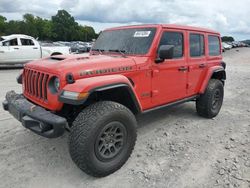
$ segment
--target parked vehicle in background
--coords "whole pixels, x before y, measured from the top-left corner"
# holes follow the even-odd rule
[[[222,42],[222,46],[225,50],[229,50],[232,49],[232,46],[225,42]]]
[[[249,45],[245,42],[240,42],[239,46],[242,47],[249,47]]]
[[[222,52],[225,52],[226,49],[225,48],[222,44],[221,46],[222,50]]]
[[[70,47],[72,53],[79,54],[89,52],[93,44],[93,42],[89,42],[77,41],[68,42],[62,41],[56,41],[58,42],[53,42],[55,43],[63,45]]]
[[[234,41],[232,42],[231,43],[232,47],[235,48],[239,47],[239,42],[238,41]]]
[[[133,151],[137,135],[136,131],[137,123],[135,117],[139,114],[189,101],[195,101],[197,114],[206,118],[212,118],[218,115],[223,102],[226,64],[222,61],[220,33],[202,28],[174,25],[164,25],[156,24],[152,25],[127,26],[108,29],[101,33],[89,54],[51,57],[31,62],[25,65],[24,69],[17,79],[19,83],[23,85],[23,94],[18,94],[13,91],[8,92],[3,103],[4,109],[8,111],[17,119],[22,122],[22,125],[37,134],[49,138],[54,138],[64,135],[65,129],[70,130],[69,137],[69,151],[72,159],[81,170],[93,176],[101,177],[109,175],[119,169],[127,160]]]
[[[243,41],[244,42],[240,41],[234,41],[232,42],[222,42],[222,49],[223,53],[225,50],[229,50],[233,48],[246,47],[250,46],[247,44]]]
[[[0,65],[3,64],[20,64],[25,63],[29,61],[35,60],[46,57],[56,55],[66,55],[70,54],[70,48],[65,46],[58,46],[40,45],[40,44],[37,40],[30,36],[18,34],[14,34],[14,35],[5,36],[1,36],[2,40],[0,43]]]
[[[93,45],[93,43],[91,42],[86,42],[87,51],[89,52],[91,49]]]
[[[70,47],[71,43],[72,42],[61,41],[57,41],[52,43],[60,45],[62,46],[66,46]]]
[[[241,42],[243,43],[247,46],[245,47],[249,47],[250,45],[250,40],[245,40]]]
[[[88,47],[83,44],[85,43],[77,42],[71,42],[70,45],[71,52],[74,53],[79,54],[80,53],[84,53],[88,51],[87,48]]]

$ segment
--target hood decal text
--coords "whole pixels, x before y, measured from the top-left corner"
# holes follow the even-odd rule
[[[128,71],[132,70],[132,66],[124,66],[126,67],[121,67],[109,68],[105,69],[93,70],[85,70],[78,72],[80,73],[80,77],[81,76],[95,75],[108,73],[121,72]]]

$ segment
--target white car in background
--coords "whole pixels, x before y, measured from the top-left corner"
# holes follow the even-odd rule
[[[0,65],[3,64],[21,64],[25,63],[29,61],[35,60],[46,57],[56,55],[65,55],[70,54],[70,48],[66,46],[41,46],[37,40],[32,37],[25,35],[17,34],[13,34],[15,35],[3,36],[1,37],[0,46]]]
[[[226,42],[222,42],[222,46],[225,50],[229,50],[232,49],[232,45],[227,44]]]

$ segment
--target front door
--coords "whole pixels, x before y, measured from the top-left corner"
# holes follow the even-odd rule
[[[2,46],[0,46],[0,64],[6,64],[19,63],[20,61],[20,56],[22,55],[20,50],[20,46],[18,44],[18,40],[17,38],[13,38],[15,39],[7,40],[2,42]]]
[[[186,35],[185,31],[179,30],[165,30],[162,34],[160,42],[158,48],[162,45],[174,45],[174,52],[173,59],[167,59],[160,63],[153,63],[152,78],[152,102],[155,106],[159,105],[163,105],[186,97],[187,84],[187,77],[188,69],[186,59],[185,50],[184,45],[185,47],[185,42]]]

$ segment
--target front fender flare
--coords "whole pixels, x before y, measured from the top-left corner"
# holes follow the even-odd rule
[[[72,84],[68,84],[63,88],[61,93],[59,96],[59,101],[70,104],[77,105],[83,104],[87,99],[80,101],[72,101],[66,100],[61,97],[63,95],[61,95],[63,91],[68,91],[80,93],[89,93],[89,96],[94,92],[102,91],[115,88],[122,87],[126,87],[128,90],[134,101],[133,101],[136,105],[139,111],[141,111],[141,105],[136,94],[132,85],[128,78],[122,75],[109,75],[105,76],[99,76],[87,78],[85,78],[77,80]]]

